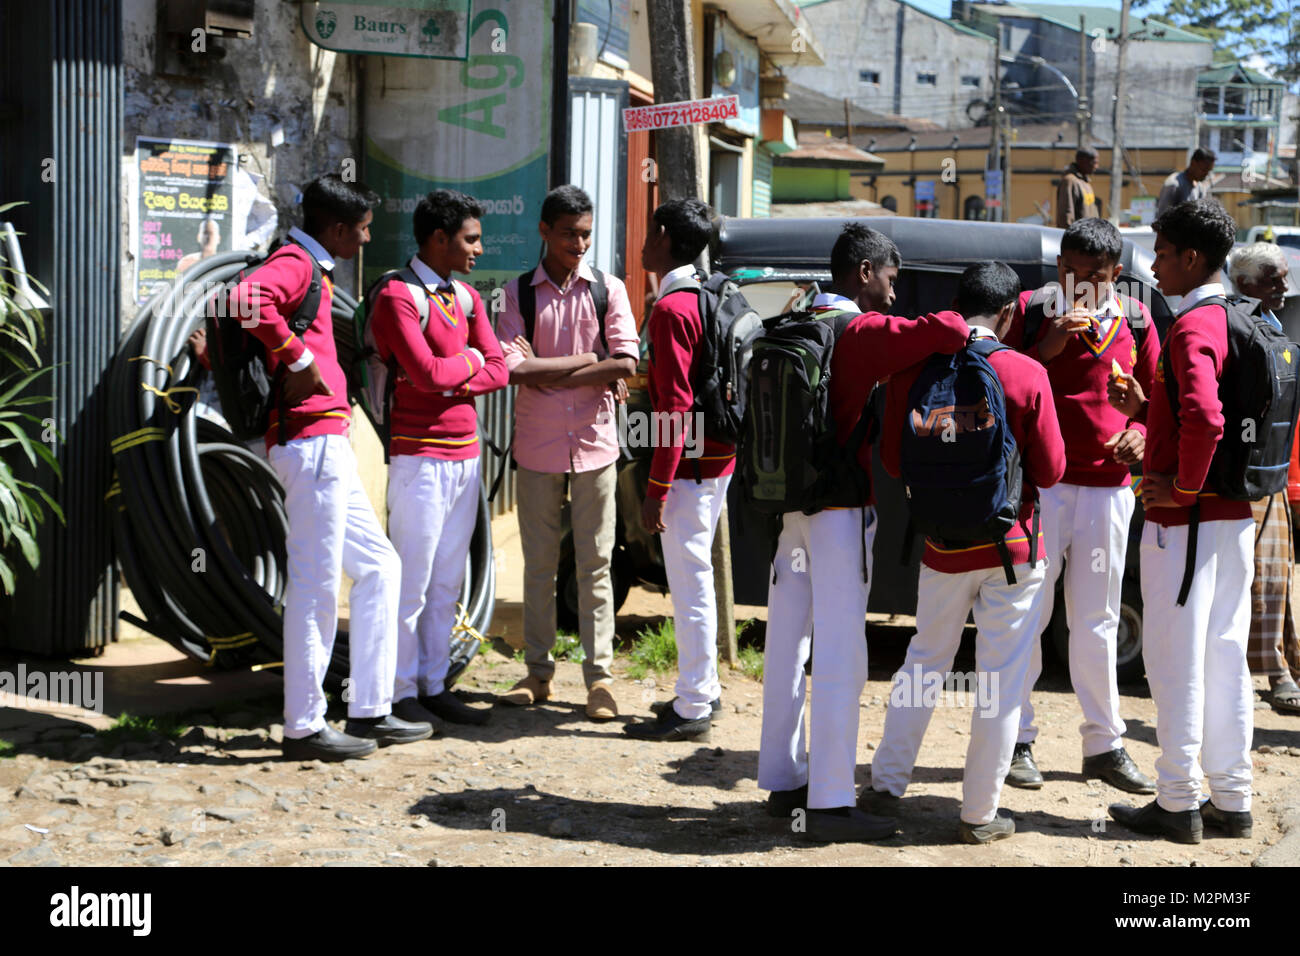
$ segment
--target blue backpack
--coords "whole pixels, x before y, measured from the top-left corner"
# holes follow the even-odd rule
[[[904,563],[909,562],[912,537],[918,531],[942,545],[958,547],[997,542],[1008,583],[1015,584],[1010,554],[1003,539],[1017,522],[1022,496],[1022,471],[1019,449],[1007,423],[1004,391],[999,377],[987,359],[992,353],[1010,348],[990,338],[973,340],[955,355],[936,355],[926,364],[909,393],[901,444],[900,469],[910,510],[909,526],[904,545]],[[1035,504],[1029,564],[1035,564],[1039,513]]]

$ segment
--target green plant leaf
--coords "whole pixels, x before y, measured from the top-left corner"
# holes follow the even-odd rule
[[[18,541],[23,554],[28,563],[35,571],[39,566],[39,548],[33,535],[25,528],[21,526],[14,526],[13,531],[14,536]]]
[[[0,586],[2,586],[6,594],[13,594],[15,589],[15,578],[13,570],[10,564],[3,555],[0,555]]]
[[[9,400],[15,396],[27,386],[46,372],[53,370],[49,367],[44,367],[27,373],[21,376],[16,383],[0,394],[0,407],[6,406]],[[10,376],[5,379],[0,384],[6,383],[15,376]]]
[[[0,205],[0,213],[3,213],[13,208],[29,204],[28,202],[19,200],[21,201],[13,201]]]
[[[7,429],[21,446],[31,465],[35,466],[37,462],[37,457],[30,438],[20,426],[11,421],[0,420],[0,427]]]

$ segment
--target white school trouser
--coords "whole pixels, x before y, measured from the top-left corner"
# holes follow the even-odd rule
[[[337,597],[343,570],[351,577],[349,650],[350,678],[345,693],[350,718],[382,716],[390,713],[395,672],[400,566],[397,554],[383,532],[361,484],[349,438],[339,435],[321,435],[272,446],[267,457],[284,487],[289,530],[287,543],[288,573],[283,620],[285,707],[284,737],[301,739],[325,728],[326,702],[322,687],[335,640],[337,623]]]
[[[1188,526],[1144,525],[1141,547],[1141,585],[1143,597],[1143,655],[1151,694],[1157,710],[1157,739],[1162,753],[1157,761],[1157,801],[1164,810],[1178,812],[1199,806],[1202,768],[1208,778],[1211,797],[1219,810],[1250,811],[1252,774],[1250,751],[1253,722],[1253,687],[1247,661],[1255,525],[1251,517],[1200,523],[1194,576],[1184,607],[1176,604],[1185,564]]]
[[[807,784],[809,809],[851,807],[856,803],[855,779],[860,699],[867,675],[865,619],[876,524],[875,508],[826,510],[810,516],[797,512],[785,514],[773,567],[777,579],[769,587],[763,692],[763,715],[758,772],[758,787],[770,791],[793,790]],[[814,632],[810,747],[804,748],[805,664],[809,656]]]
[[[1069,675],[1085,719],[1080,727],[1084,758],[1121,748],[1126,727],[1120,715],[1116,670],[1116,642],[1129,527],[1136,501],[1130,486],[1094,487],[1060,483],[1040,491],[1040,506],[1044,550],[1049,568],[1043,589],[1041,626],[1045,628],[1053,613],[1056,578],[1064,573],[1065,612],[1069,634]],[[1030,694],[1042,671],[1042,641],[1033,641],[1031,662],[1022,697],[1018,742],[1032,743],[1038,735]]]
[[[717,671],[717,620],[712,559],[712,543],[730,480],[730,475],[711,478],[674,480],[667,495],[663,518],[666,530],[660,534],[667,580],[673,604],[679,675],[675,689],[677,714],[686,719],[698,719],[711,715],[711,701],[721,694]]]
[[[423,456],[404,455],[391,457],[387,493],[389,536],[401,560],[401,592],[399,600],[395,700],[442,694],[450,661],[450,638],[466,570],[466,560],[478,513],[480,472],[480,457],[451,462]]]
[[[956,573],[941,573],[922,565],[919,577],[916,632],[909,645],[904,664],[893,680],[881,744],[872,761],[872,788],[902,797],[908,785],[936,700],[925,688],[941,686],[953,663],[968,616],[973,609],[976,628],[977,699],[972,713],[970,736],[964,772],[961,820],[977,826],[994,820],[1001,790],[1011,762],[1019,720],[1020,701],[1033,643],[1037,641],[1046,568],[1041,558],[1032,570],[1026,563],[1014,566],[1017,584],[1008,584],[1003,567]]]

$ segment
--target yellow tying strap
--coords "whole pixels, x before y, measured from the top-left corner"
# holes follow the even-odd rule
[[[486,638],[469,623],[467,614],[462,604],[457,603],[456,607],[457,613],[457,619],[451,633],[451,639],[466,642],[472,639],[479,641],[481,645],[487,643]]]
[[[173,393],[180,392],[194,392],[197,396],[199,389],[189,386],[176,386],[166,390],[162,390],[146,383],[141,383],[142,389],[154,393],[162,398],[170,411],[174,414],[179,414],[181,410],[180,405],[171,397]]]
[[[277,662],[271,662],[254,665],[249,669],[253,672],[259,672],[263,670],[274,668],[282,668],[284,665],[282,661]]]
[[[112,441],[111,450],[113,454],[117,454],[132,447],[146,442],[163,440],[165,436],[164,430],[160,427],[146,427],[133,432],[120,436]]]
[[[131,357],[128,361],[134,362],[137,361],[145,361],[166,370],[169,375],[174,375],[172,367],[168,364],[157,360],[149,356],[141,356]]]
[[[120,494],[121,490],[120,482],[115,480],[110,487],[109,491],[104,495],[104,500],[107,501],[114,496]]]

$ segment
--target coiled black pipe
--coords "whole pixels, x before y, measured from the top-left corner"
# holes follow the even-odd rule
[[[193,658],[221,667],[241,667],[283,660],[281,613],[287,580],[285,541],[288,529],[281,485],[267,462],[223,428],[194,414],[201,369],[186,344],[191,333],[203,324],[206,301],[215,290],[262,256],[234,251],[203,260],[147,303],[124,335],[110,374],[110,419],[117,476],[109,495],[119,565],[146,619],[136,622]],[[496,597],[488,502],[481,488],[477,523],[471,543],[460,601],[466,615],[454,635],[449,686],[478,652],[478,635],[489,629]],[[327,675],[336,687],[349,673],[347,633],[339,631]],[[336,288],[332,316],[337,328],[349,330],[356,299]]]

